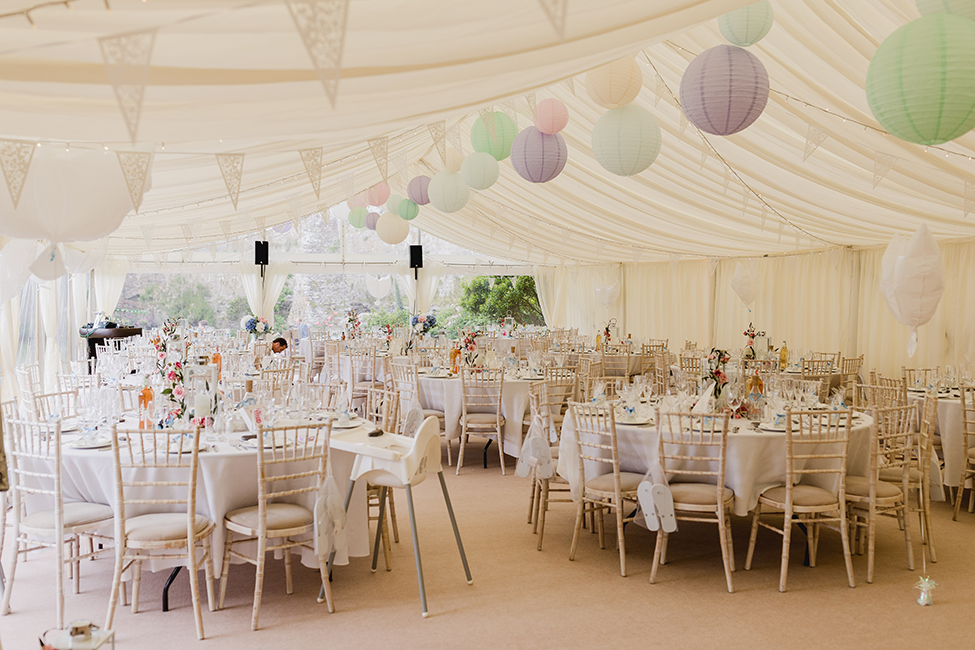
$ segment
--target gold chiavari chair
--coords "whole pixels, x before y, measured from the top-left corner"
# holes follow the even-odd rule
[[[492,438],[497,440],[502,472],[505,476],[505,466],[503,444],[505,418],[501,413],[501,401],[504,379],[504,370],[466,368],[461,368],[461,374],[463,397],[462,407],[460,448],[456,470],[458,476],[463,463],[468,436],[472,434],[489,438],[489,445]]]
[[[532,486],[528,522],[533,524],[533,534],[538,534],[537,550],[542,551],[546,513],[550,503],[573,503],[568,482],[556,473],[551,476],[541,476],[533,466],[530,477]],[[532,383],[529,392],[529,403],[532,422],[537,422],[541,428],[552,457],[557,459],[559,446],[558,438],[553,442],[550,435],[551,431],[560,432],[562,426],[556,426],[552,418],[553,411],[561,407],[561,399],[554,404],[549,389],[549,380]]]
[[[394,541],[399,544],[398,524],[392,490],[367,483],[368,520],[377,522],[377,538],[382,545],[387,572],[391,570],[390,543],[389,528],[385,516],[380,523],[379,513],[382,501],[386,501],[390,516]],[[400,395],[398,391],[381,388],[368,388],[367,393],[365,411],[365,419],[369,420],[375,427],[389,433],[395,433],[399,422]],[[376,515],[372,513],[376,508]]]
[[[961,408],[963,429],[961,439],[961,449],[963,462],[960,480],[955,497],[953,520],[957,520],[966,483],[970,480],[975,481],[975,385],[964,385],[960,385]],[[975,512],[975,482],[970,489],[968,512]]]

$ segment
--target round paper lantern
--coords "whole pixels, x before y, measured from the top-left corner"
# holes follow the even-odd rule
[[[350,212],[348,218],[350,224],[355,227],[360,229],[364,227],[366,222],[366,218],[369,213],[366,207],[356,206]]]
[[[639,66],[632,57],[625,57],[594,69],[586,74],[585,83],[587,92],[592,100],[604,108],[614,108],[631,103],[638,95],[642,87],[642,72]]]
[[[365,218],[365,226],[367,229],[375,231],[376,229],[377,222],[380,216],[377,212],[369,212]]]
[[[417,217],[419,213],[419,206],[413,201],[405,197],[400,203],[398,209],[398,213],[401,218],[407,221],[411,221]]]
[[[707,50],[691,61],[682,77],[680,87],[680,102],[687,119],[701,130],[714,135],[731,135],[748,127],[761,115],[767,103],[769,91],[768,75],[761,61],[754,55],[738,46],[720,45]]]
[[[460,172],[464,182],[472,189],[479,190],[484,190],[490,187],[498,180],[500,171],[498,162],[490,153],[476,152],[469,155],[462,164]]]
[[[385,206],[387,211],[393,212],[394,214],[398,214],[399,205],[405,197],[397,194],[391,194],[386,202]]]
[[[407,192],[409,199],[418,205],[425,205],[429,203],[428,188],[431,178],[425,175],[419,175],[411,180],[408,185]]]
[[[595,124],[592,135],[592,144],[594,156],[601,166],[611,173],[622,176],[630,176],[641,172],[654,162],[661,148],[661,131],[657,120],[645,109],[637,105],[630,105],[608,110]]]
[[[755,44],[767,35],[773,25],[774,13],[769,0],[759,0],[759,1],[723,15],[718,18],[718,26],[723,36],[734,45],[746,47]]]
[[[367,204],[371,206],[379,206],[385,204],[390,195],[390,189],[387,182],[383,181],[374,186],[367,191]]]
[[[568,124],[568,110],[564,103],[554,98],[549,98],[538,103],[536,108],[535,125],[537,129],[543,133],[550,134],[555,134],[562,130]]]
[[[441,172],[433,177],[429,184],[428,191],[430,202],[437,209],[445,213],[455,212],[463,208],[469,200],[470,191],[459,173]]]
[[[957,138],[975,128],[975,22],[947,14],[932,14],[913,21],[896,30],[881,43],[868,68],[865,87],[868,104],[874,116],[886,130],[902,140],[925,145],[937,145]]]
[[[518,132],[515,124],[504,112],[493,112],[480,117],[474,122],[471,131],[471,140],[473,149],[478,152],[490,153],[498,162],[509,157],[511,146]],[[485,122],[485,118],[494,125],[490,130]]]
[[[399,215],[392,212],[384,212],[379,218],[376,228],[377,234],[382,241],[391,245],[399,244],[408,237],[410,228],[408,222],[402,219]]]
[[[546,134],[533,127],[528,127],[519,134],[512,145],[511,151],[512,163],[517,173],[523,178],[531,182],[539,183],[551,181],[561,172],[567,162],[568,152],[566,143],[560,134]]]
[[[446,158],[445,163],[445,171],[452,173],[459,173],[464,157],[462,152],[454,148],[448,148],[445,154]]]
[[[975,0],[916,0],[917,7],[921,15],[925,16],[938,13],[942,13],[962,16],[971,20],[975,21]]]
[[[359,207],[365,207],[369,206],[367,192],[363,191],[356,195],[351,199],[346,201],[346,203],[350,210]]]

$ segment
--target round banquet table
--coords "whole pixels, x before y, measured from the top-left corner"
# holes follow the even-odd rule
[[[784,484],[786,451],[785,433],[761,431],[749,428],[748,421],[733,421],[728,437],[726,455],[725,485],[735,492],[734,513],[744,517],[757,505],[759,495],[766,490]],[[657,431],[654,425],[630,425],[616,422],[621,471],[647,474],[653,466],[658,466],[657,453]],[[869,448],[871,416],[857,413],[851,424],[847,463],[847,475],[864,476],[869,472]],[[581,494],[582,479],[578,470],[578,442],[572,417],[567,417],[563,424],[559,451],[558,474],[570,482],[574,498]],[[591,461],[583,464],[586,481],[606,471],[607,465]],[[808,482],[816,484],[817,475],[807,475]],[[819,485],[827,489],[834,489],[833,485]]]
[[[226,513],[238,508],[257,505],[258,493],[256,449],[246,448],[240,449],[227,442],[209,443],[209,451],[202,451],[203,443],[201,438],[197,491],[197,514],[205,516],[216,524],[211,539],[215,577],[221,576],[226,529],[223,524]],[[70,445],[78,437],[65,432],[62,453],[62,484],[65,501],[85,501],[116,506],[113,455],[110,447],[96,450],[75,449]],[[336,554],[334,564],[348,564],[348,557],[362,557],[370,555],[365,482],[358,482],[349,508],[347,526],[348,550]],[[333,475],[344,495],[351,476],[355,454],[333,449],[329,453]],[[318,559],[310,549],[298,548],[302,564],[316,570],[319,566]],[[174,560],[160,560],[143,565],[147,570],[156,571],[180,564]],[[315,493],[299,495],[294,502],[314,511]],[[52,506],[37,500],[27,500],[28,511]],[[185,488],[172,488],[174,498],[185,498]],[[127,516],[139,514],[133,506],[127,506]],[[240,433],[233,433],[228,439],[236,442]]]
[[[966,444],[962,409],[960,397],[955,390],[948,393],[939,394],[935,432],[941,436],[944,465],[944,484],[956,488],[959,484],[967,450],[963,450]],[[908,389],[908,403],[918,403],[918,425],[924,408],[925,392],[921,390]]]

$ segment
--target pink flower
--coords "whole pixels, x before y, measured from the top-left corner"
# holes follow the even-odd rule
[[[172,394],[175,399],[180,400],[185,396],[185,388],[181,385],[176,385],[173,389]]]
[[[167,375],[167,379],[170,381],[175,381],[176,379],[176,375],[175,371],[172,370],[171,369]]]
[[[158,360],[162,361],[165,360],[166,356],[166,353],[164,352],[159,352],[157,356]]]

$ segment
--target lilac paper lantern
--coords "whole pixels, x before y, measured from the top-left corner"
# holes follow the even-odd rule
[[[366,216],[365,221],[365,225],[367,229],[375,231],[376,229],[377,222],[380,216],[377,212],[369,212]]]
[[[701,130],[714,135],[729,135],[742,131],[753,123],[762,113],[768,101],[769,81],[765,67],[755,55],[739,47],[728,45],[720,45],[707,50],[698,56],[687,66],[680,85],[680,98],[681,106],[688,120]]]
[[[546,134],[531,126],[522,131],[515,139],[511,148],[511,158],[514,169],[523,178],[531,182],[541,183],[550,181],[559,175],[567,162],[568,154],[567,146],[561,134]]]
[[[425,205],[430,202],[428,190],[431,178],[425,175],[419,175],[411,180],[408,185],[407,194],[409,199],[418,205]]]

